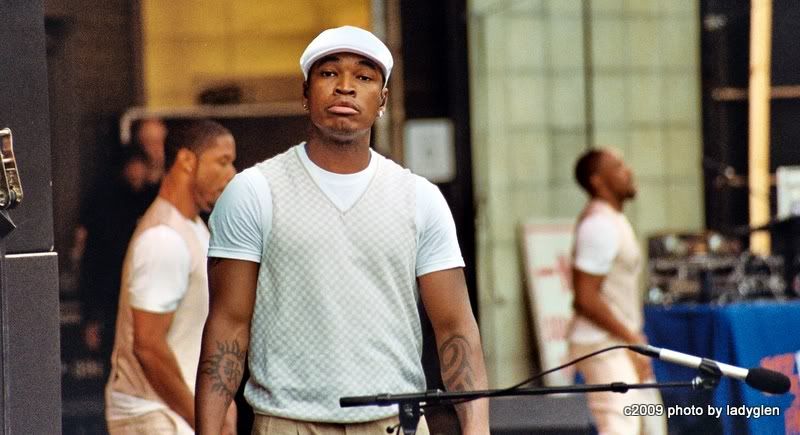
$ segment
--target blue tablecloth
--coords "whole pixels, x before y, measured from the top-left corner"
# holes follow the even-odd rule
[[[798,387],[798,362],[800,358],[800,302],[763,302],[759,301],[718,306],[702,305],[649,306],[645,307],[645,331],[652,345],[711,359],[721,362],[747,368],[762,366],[782,372],[792,378],[792,392],[778,396],[766,395],[735,379],[724,378],[714,391],[700,391],[671,389],[662,391],[666,407],[702,407],[703,411],[688,416],[674,417],[669,420],[670,433],[780,434],[800,434],[800,391]],[[658,361],[653,366],[658,381],[680,381],[691,380],[698,374],[696,370]],[[762,410],[761,405],[780,408],[780,414],[776,416],[747,417],[735,415],[729,407],[738,407],[734,410],[753,411]],[[709,405],[723,408],[721,418],[717,419],[707,413]]]

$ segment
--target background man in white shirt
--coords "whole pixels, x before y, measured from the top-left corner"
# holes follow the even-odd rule
[[[233,163],[236,156],[234,139],[228,130],[214,121],[199,120],[177,123],[171,127],[166,140],[165,159],[168,168],[157,197],[140,220],[130,242],[124,265],[110,378],[106,390],[106,419],[111,435],[152,433],[169,434],[194,434],[194,387],[200,351],[202,326],[208,311],[206,256],[209,234],[198,213],[210,211],[225,186],[235,174]],[[231,406],[226,415],[226,431],[235,431],[235,407]]]
[[[576,358],[606,347],[621,344],[646,344],[643,328],[642,299],[639,281],[642,259],[633,229],[622,211],[624,203],[636,196],[636,188],[632,172],[616,151],[608,149],[594,149],[585,153],[576,163],[575,178],[590,198],[577,222],[573,260],[573,279],[575,316],[569,334],[571,356]],[[666,434],[666,424],[663,416],[643,417],[625,414],[624,407],[634,404],[662,403],[657,390],[631,390],[624,394],[610,392],[588,394],[588,402],[599,434],[638,435]],[[652,366],[647,357],[629,351],[613,350],[582,361],[577,367],[589,384],[604,384],[614,382],[634,383],[652,381]]]
[[[303,101],[310,118],[309,140],[237,175],[223,194],[210,220],[209,280],[212,302],[204,333],[197,399],[198,427],[201,434],[217,434],[225,408],[240,385],[246,351],[251,375],[244,394],[256,413],[254,434],[313,433],[384,433],[398,422],[397,407],[340,408],[338,398],[344,396],[412,392],[426,389],[421,362],[422,339],[417,304],[421,300],[434,327],[446,387],[451,390],[486,389],[487,383],[478,329],[470,306],[453,219],[438,188],[369,149],[371,128],[384,109],[393,59],[387,47],[371,33],[349,26],[324,31],[310,43],[299,61],[305,77]],[[488,404],[485,399],[456,406],[463,434],[488,434]],[[418,434],[428,433],[423,419]]]

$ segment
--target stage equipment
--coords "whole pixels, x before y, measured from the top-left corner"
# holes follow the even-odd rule
[[[8,128],[0,129],[0,209],[7,209],[14,208],[22,201],[23,193],[19,176],[17,169],[17,165],[13,149],[13,138],[11,130]]]
[[[568,393],[609,392],[625,393],[631,389],[672,388],[713,389],[718,385],[721,376],[729,376],[739,379],[745,379],[747,383],[757,389],[775,394],[783,394],[789,391],[789,379],[779,373],[762,368],[744,369],[689,355],[650,346],[626,345],[616,345],[588,354],[562,365],[537,374],[530,378],[511,387],[503,389],[460,392],[444,392],[440,390],[431,390],[423,392],[394,394],[388,393],[374,395],[342,397],[340,401],[340,407],[375,406],[398,406],[400,423],[399,427],[387,428],[388,433],[402,429],[404,435],[412,435],[416,433],[417,425],[425,407],[449,404],[455,405],[476,399],[509,396],[551,395]],[[578,385],[535,388],[523,388],[521,387],[552,372],[557,371],[598,354],[619,349],[627,349],[669,362],[681,364],[698,369],[699,373],[692,381],[674,382],[629,384],[621,382],[614,382],[607,384]]]
[[[760,367],[747,369],[722,363],[716,361],[679,352],[648,345],[633,345],[629,348],[638,353],[672,363],[698,369],[704,365],[715,368],[721,376],[726,376],[745,381],[750,386],[760,391],[775,394],[784,394],[790,390],[790,381],[788,377],[778,372]]]
[[[666,304],[687,302],[710,303],[725,303],[756,299],[778,299],[786,296],[786,279],[784,271],[784,255],[761,256],[742,250],[738,239],[726,237],[716,233],[696,234],[666,234],[648,238],[649,261],[648,266],[648,291],[646,299],[647,303]]]

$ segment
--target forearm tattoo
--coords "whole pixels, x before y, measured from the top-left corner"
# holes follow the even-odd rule
[[[456,335],[447,339],[440,347],[439,352],[442,370],[443,380],[448,390],[453,391],[468,391],[474,389],[474,376],[473,369],[470,364],[470,360],[472,353],[471,347],[467,339],[461,335]]]
[[[237,391],[243,375],[246,351],[242,350],[238,340],[230,342],[221,342],[217,341],[217,351],[213,355],[202,361],[200,369],[203,374],[211,378],[212,386],[212,391],[216,392],[228,402],[233,398]]]

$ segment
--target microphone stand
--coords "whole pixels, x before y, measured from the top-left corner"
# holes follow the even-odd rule
[[[454,401],[467,401],[484,398],[505,396],[544,395],[568,393],[610,392],[625,393],[630,390],[656,388],[660,389],[689,387],[695,390],[707,390],[715,388],[719,383],[722,374],[719,368],[712,362],[707,363],[704,361],[698,369],[700,374],[691,381],[658,383],[646,383],[628,384],[621,382],[605,384],[578,385],[549,387],[482,390],[462,392],[445,392],[437,389],[417,393],[395,394],[386,393],[368,396],[352,396],[340,398],[340,407],[379,406],[385,406],[398,405],[400,425],[404,435],[414,435],[420,418],[422,414],[421,407],[441,405]]]

